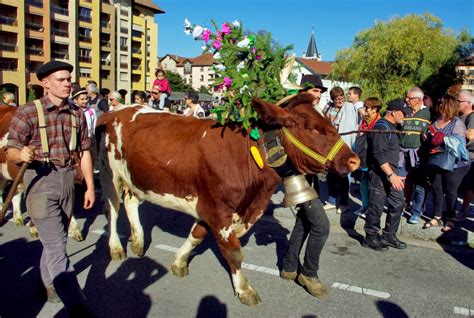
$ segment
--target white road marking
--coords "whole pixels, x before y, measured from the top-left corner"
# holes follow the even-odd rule
[[[346,284],[336,282],[330,287],[339,289],[358,293],[376,297],[386,299],[390,298],[390,294],[388,293],[374,290],[361,287],[353,286]]]
[[[474,316],[474,309],[470,309],[461,307],[454,307],[454,314],[462,315],[467,316]]]

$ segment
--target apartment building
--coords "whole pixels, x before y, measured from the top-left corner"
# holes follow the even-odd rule
[[[471,91],[469,92],[474,93],[474,53],[471,54],[471,55],[467,57],[462,60],[457,64],[456,69],[461,74],[463,78],[463,82],[461,86],[461,89]]]
[[[43,95],[42,88],[36,77],[35,70],[42,64],[51,60],[64,60],[74,65],[73,80],[85,85],[88,80],[96,80],[100,87],[112,90],[124,89],[128,91],[149,89],[153,80],[154,72],[158,65],[157,54],[158,25],[154,20],[154,15],[165,13],[151,1],[141,0],[72,0],[68,1],[54,0],[27,0],[23,1],[7,0],[0,0],[0,87],[15,93],[19,104],[26,102],[28,85],[32,85],[37,97]]]
[[[213,82],[215,78],[215,74],[212,68],[214,62],[212,53],[206,53],[193,58],[181,57],[182,56],[168,54],[161,58],[160,59],[160,65],[162,69],[174,72],[180,75],[186,83],[191,85],[195,90],[199,90],[201,86],[207,87],[210,91],[214,91]]]

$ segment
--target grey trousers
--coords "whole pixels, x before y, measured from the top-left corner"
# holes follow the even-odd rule
[[[24,176],[24,180],[26,191],[26,204],[27,210],[34,224],[36,225],[43,248],[40,264],[41,278],[46,288],[54,286],[58,294],[66,306],[77,304],[83,301],[84,297],[76,278],[73,267],[67,255],[66,248],[69,222],[74,208],[74,168],[68,167],[55,170],[47,166],[40,167],[33,169],[28,169]]]

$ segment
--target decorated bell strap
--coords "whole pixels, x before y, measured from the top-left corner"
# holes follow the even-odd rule
[[[345,142],[341,139],[338,140],[329,152],[327,156],[325,157],[315,152],[306,146],[302,143],[283,126],[282,130],[284,134],[293,145],[294,145],[301,151],[318,162],[325,165],[328,161],[332,161]]]

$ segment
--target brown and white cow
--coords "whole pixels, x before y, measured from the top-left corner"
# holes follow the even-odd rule
[[[249,305],[257,304],[262,301],[241,270],[243,255],[239,240],[262,215],[266,209],[270,199],[281,179],[277,173],[265,163],[263,169],[259,168],[250,153],[250,147],[259,145],[248,136],[244,136],[239,128],[219,125],[213,120],[191,118],[173,114],[161,113],[138,107],[131,107],[123,110],[104,114],[98,122],[96,134],[101,137],[99,161],[103,191],[110,209],[110,227],[109,246],[112,259],[122,259],[126,257],[118,235],[116,226],[121,194],[131,227],[131,247],[136,255],[143,255],[144,243],[143,230],[138,217],[138,206],[145,200],[164,207],[185,212],[195,218],[195,222],[185,243],[177,251],[172,268],[174,274],[180,277],[188,275],[188,259],[193,248],[202,242],[209,229],[213,234],[223,255],[230,267],[234,289],[242,303]],[[313,109],[310,97],[299,96],[284,109],[258,99],[252,101],[261,119],[260,131],[287,128],[296,139],[318,154],[327,155],[340,138],[333,126]],[[344,174],[357,169],[359,165],[359,158],[344,144],[331,162],[325,165],[319,163],[295,147],[287,138],[283,137],[282,143],[290,160],[300,173],[317,173],[329,168]],[[265,155],[260,147],[260,155],[265,159]]]
[[[12,106],[0,106],[0,210],[3,206],[3,195],[7,185],[8,181],[14,180],[14,179],[19,171],[19,167],[7,161],[4,149],[7,143],[8,131],[12,117],[17,108]],[[21,205],[23,197],[24,187],[22,183],[20,183],[12,200],[13,214],[14,223],[18,226],[24,226],[24,221],[22,216]],[[69,228],[69,236],[71,236],[77,241],[82,241],[83,237],[76,219],[72,216]],[[31,220],[29,223],[29,232],[31,237],[38,237],[38,233],[36,228]]]

